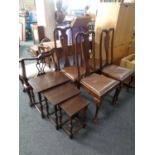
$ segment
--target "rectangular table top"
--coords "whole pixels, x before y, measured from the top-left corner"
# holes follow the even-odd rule
[[[56,71],[54,72],[49,72],[39,76],[35,78],[33,78],[29,80],[29,84],[31,85],[35,92],[41,92],[50,88],[52,88],[56,86],[60,85],[69,81],[70,79],[67,78],[62,72]]]
[[[80,94],[80,90],[76,88],[77,87],[69,82],[67,83],[66,83],[62,85],[56,87],[43,92],[43,94],[52,105],[56,105],[68,100],[77,95]]]

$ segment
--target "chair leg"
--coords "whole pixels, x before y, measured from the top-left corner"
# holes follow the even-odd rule
[[[122,87],[122,84],[120,84],[120,86],[116,88],[116,89],[113,99],[112,103],[113,105],[117,104],[118,98],[119,95]]]
[[[96,101],[96,109],[94,117],[94,122],[96,122],[98,114],[98,113],[101,103],[100,99],[99,101],[95,99]]]
[[[127,89],[128,93],[129,92],[129,88],[131,88],[131,84],[134,80],[134,76],[131,76],[131,77],[128,84]]]
[[[80,90],[80,84],[77,80],[75,83],[75,84],[78,90],[79,88]]]

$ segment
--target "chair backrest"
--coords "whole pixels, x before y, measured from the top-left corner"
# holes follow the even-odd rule
[[[52,50],[49,51],[44,53],[42,53],[36,57],[30,58],[21,58],[19,61],[19,62],[21,66],[21,73],[19,77],[21,78],[19,79],[23,81],[27,84],[28,84],[28,80],[27,75],[26,64],[24,63],[28,62],[30,63],[35,61],[36,68],[37,74],[38,72],[37,76],[44,74],[45,74],[45,66],[47,65],[46,61],[46,57],[47,58],[51,57],[51,60],[55,60],[54,59],[53,53],[54,55],[54,51]],[[54,68],[56,69],[56,66],[55,61],[53,61]]]
[[[65,58],[64,61],[64,67],[70,66],[69,55],[70,55],[69,51],[70,53],[69,45],[71,45],[73,41],[73,36],[72,29],[71,27],[68,27],[64,28],[55,28],[54,33],[54,41],[56,53],[58,61],[58,65],[59,69],[61,68],[60,65],[60,58],[64,57]],[[58,48],[60,47],[60,43],[62,48]],[[67,34],[68,32],[69,34],[69,35]],[[70,36],[71,38],[71,39],[69,38]],[[58,44],[59,42],[59,46]]]
[[[104,29],[101,31],[100,38],[100,69],[106,65],[112,64],[113,62],[113,50],[114,34],[114,28],[109,28],[111,29]],[[101,64],[103,63],[103,58],[105,55],[105,64]]]
[[[80,72],[80,66],[84,67],[86,72],[85,75],[86,76],[93,72],[95,72],[96,68],[95,57],[95,32],[93,31],[89,31],[85,33],[82,32],[78,33],[77,33],[76,37],[75,50],[75,54],[76,58],[75,60],[78,70],[78,80],[80,80],[82,78]],[[92,59],[91,63],[92,62],[90,65],[90,59],[91,61]]]
[[[73,65],[75,64],[75,36],[77,32],[86,32],[87,30],[86,28],[82,27],[68,27],[64,28],[55,28],[54,33],[54,39],[55,49],[58,61],[58,66],[60,70],[61,68]],[[64,63],[59,61],[62,58],[64,58]],[[71,58],[70,60],[70,56],[73,56],[72,60]],[[62,48],[58,48],[60,47],[60,44]],[[63,67],[61,67],[62,65]]]

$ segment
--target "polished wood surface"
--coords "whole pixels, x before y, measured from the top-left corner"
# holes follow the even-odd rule
[[[122,82],[126,80],[127,78],[131,77],[131,76],[133,73],[133,71],[129,69],[119,66],[115,65],[113,65],[113,48],[114,40],[113,42],[114,38],[114,29],[112,28],[108,29],[104,29],[101,31],[100,38],[100,69],[102,73],[114,79],[118,80]],[[105,64],[102,64],[103,54],[105,54]],[[109,59],[109,52],[111,57]]]
[[[73,132],[73,128],[74,126],[72,122],[76,114],[78,114],[82,109],[84,112],[83,123],[80,122],[80,126],[76,131],[81,129],[81,128],[85,126],[86,122],[85,123],[86,117],[86,109],[88,105],[87,101],[78,94],[80,94],[80,90],[75,87],[75,85],[74,85],[69,82],[64,84],[63,84],[52,89],[47,90],[41,93],[45,96],[45,97],[47,105],[46,110],[47,108],[47,114],[48,118],[51,118],[48,109],[48,104],[50,104],[54,106],[54,111],[55,117],[54,121],[56,125],[56,129],[63,128],[72,140],[74,133],[76,132]],[[68,117],[68,119],[67,121],[63,121],[63,118],[62,109]],[[69,120],[70,124],[69,130],[67,130],[64,126]]]
[[[94,45],[95,41],[95,33],[91,31],[87,32],[89,33],[78,33],[76,37],[76,62],[78,69],[78,80],[80,84],[81,88],[82,87],[91,94],[94,98],[96,106],[96,110],[94,116],[94,120],[96,120],[100,106],[102,102],[102,98],[108,93],[113,90],[115,90],[115,93],[113,97],[112,103],[115,104],[118,99],[119,91],[120,86],[119,85],[120,82],[105,76],[96,74],[91,74],[98,71],[96,70],[95,53],[95,49]],[[85,67],[86,71],[85,75],[81,76],[80,74],[80,70],[79,69],[82,64]],[[89,39],[90,35],[92,38],[92,47],[90,51],[89,44]],[[91,65],[89,64],[90,60],[91,58],[92,63]],[[78,38],[80,41],[80,45],[82,46],[78,46],[79,44]],[[79,52],[80,50],[80,54]]]
[[[58,63],[58,68],[63,71],[64,74],[70,79],[74,82],[76,83],[77,81],[78,75],[77,70],[78,70],[76,65],[75,64],[75,36],[74,32],[75,30],[77,31],[86,31],[86,27],[85,29],[82,27],[78,27],[78,29],[76,30],[76,27],[72,28],[73,27],[67,27],[65,28],[56,28],[54,31],[54,37],[55,49],[57,57]],[[59,35],[58,37],[61,43],[62,49],[58,48],[57,43],[57,37],[58,33]],[[80,72],[82,75],[85,74],[85,69],[84,71],[83,67],[80,67]]]
[[[82,97],[78,95],[78,96],[75,97],[71,99],[66,101],[59,106],[67,113],[69,117],[71,117],[76,114],[87,106],[88,106],[87,100]]]
[[[31,85],[34,90],[34,91],[39,92],[43,91],[56,86],[60,85],[69,81],[69,79],[61,72],[57,71],[55,72],[50,72],[45,74],[29,80],[30,81],[28,81],[30,85]]]
[[[61,62],[61,67],[63,64],[63,67],[66,67],[71,65],[69,58],[69,55],[73,54],[73,64],[74,62],[74,47],[70,48],[69,49],[69,45],[73,45],[73,31],[72,27],[68,27],[64,28],[55,28],[54,31],[54,41],[55,49],[57,57],[58,63],[58,67],[61,68],[60,65],[60,57],[61,59],[60,53],[63,55],[64,59],[64,63]],[[60,40],[61,46],[62,47],[61,52],[60,51],[58,47],[57,40]]]
[[[81,32],[83,33],[78,33],[76,36],[76,40],[75,53],[76,57],[75,61],[78,68],[78,80],[80,80],[82,75],[80,73],[80,67],[84,67],[85,69],[85,76],[90,74],[91,73],[96,71],[95,54],[94,55],[95,51],[95,43],[94,45],[95,41],[94,42],[95,38],[95,34],[94,31],[90,31],[86,33]],[[89,38],[91,38],[91,43],[89,39]],[[91,60],[91,65],[90,63]]]
[[[52,105],[56,105],[61,103],[67,100],[68,100],[73,97],[79,94],[80,92],[73,84],[69,83],[64,83],[66,84],[61,85],[49,90],[43,92],[43,94],[48,100]]]
[[[73,137],[81,128],[85,128],[86,126],[86,112],[88,105],[87,101],[81,96],[79,95],[75,97],[70,99],[71,100],[68,100],[60,105],[60,109],[61,109],[68,115],[69,119],[66,121],[65,122],[67,123],[63,123],[62,120],[60,120],[62,125],[61,126],[68,135],[69,135],[70,139],[74,138]],[[83,111],[83,120],[80,120],[79,116],[78,118],[80,112]],[[75,122],[75,120],[77,124],[78,122],[78,127],[76,124],[76,127],[74,126]],[[66,125],[69,122],[67,129],[64,125]],[[74,120],[74,125],[73,123]]]

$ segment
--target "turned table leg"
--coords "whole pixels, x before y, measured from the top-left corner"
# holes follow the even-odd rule
[[[38,93],[39,103],[40,105],[41,117],[44,118],[43,107],[42,102],[41,93]]]
[[[49,111],[48,102],[46,97],[44,97],[45,101],[46,108],[47,118],[49,117]]]
[[[55,118],[56,126],[56,130],[58,130],[59,129],[58,120],[57,107],[57,105],[54,106],[55,114]]]

